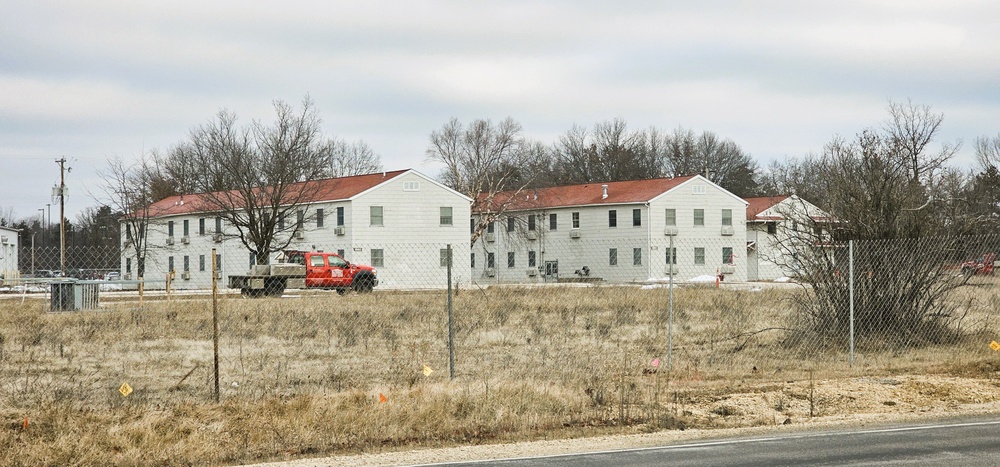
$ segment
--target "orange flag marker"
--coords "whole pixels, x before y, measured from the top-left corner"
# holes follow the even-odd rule
[[[379,393],[379,403],[385,403],[389,400],[388,399],[383,393]]]

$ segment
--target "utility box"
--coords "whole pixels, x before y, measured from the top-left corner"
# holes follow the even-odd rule
[[[69,281],[57,281],[50,284],[51,289],[50,302],[50,311],[72,311],[94,309],[99,308],[99,292],[100,282],[96,281],[81,281],[71,280]]]

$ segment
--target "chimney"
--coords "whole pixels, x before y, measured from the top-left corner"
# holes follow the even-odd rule
[[[608,196],[608,186],[609,185],[605,184],[603,185],[602,186],[602,199],[606,199]]]

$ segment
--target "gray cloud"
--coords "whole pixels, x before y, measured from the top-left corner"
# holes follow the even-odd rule
[[[98,203],[84,193],[99,183],[95,174],[111,155],[134,156],[154,148],[167,149],[223,108],[246,120],[271,118],[271,100],[299,101],[306,93],[316,101],[330,136],[365,140],[381,153],[387,168],[413,167],[434,175],[438,169],[423,162],[429,133],[451,118],[516,118],[529,135],[550,143],[573,124],[587,125],[621,116],[633,127],[688,128],[713,131],[733,139],[762,162],[819,151],[835,133],[848,135],[882,121],[889,99],[929,104],[946,115],[942,138],[949,140],[996,134],[1000,105],[1000,29],[990,22],[1000,16],[1000,4],[990,1],[861,1],[816,3],[796,1],[618,2],[577,1],[269,2],[178,2],[8,2],[0,12],[0,158],[11,168],[0,175],[0,207],[13,206],[19,216],[31,216],[48,201],[50,187],[59,177],[53,160],[65,154],[76,165],[71,176],[71,214]],[[968,143],[955,164],[970,164]]]

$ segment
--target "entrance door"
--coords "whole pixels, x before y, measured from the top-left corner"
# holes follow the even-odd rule
[[[558,280],[558,260],[554,261],[545,261],[544,268],[545,266],[544,273],[545,271],[544,277],[545,281],[554,281]]]

